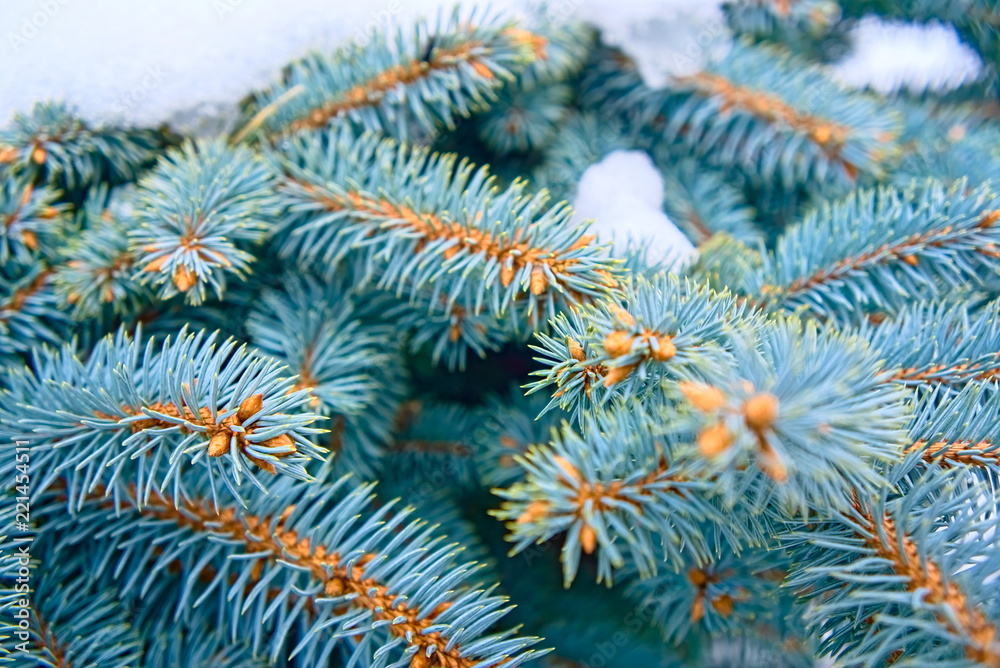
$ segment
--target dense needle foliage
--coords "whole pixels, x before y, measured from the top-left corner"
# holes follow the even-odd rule
[[[413,668],[669,666],[971,666],[1000,667],[1000,477],[1000,125],[997,121],[998,8],[987,0],[890,2],[748,0],[724,4],[733,45],[701,69],[652,88],[625,54],[604,44],[597,30],[543,10],[519,20],[471,8],[357,45],[305,55],[243,101],[238,127],[226,136],[180,137],[166,128],[95,127],[60,102],[41,102],[0,129],[0,631],[3,659],[19,666],[330,666]],[[826,67],[832,47],[867,10],[893,18],[947,23],[984,59],[983,77],[952,92],[884,95],[842,87]],[[574,215],[572,203],[586,169],[616,150],[645,151],[663,177],[663,210],[698,250],[677,263],[600,236]]]

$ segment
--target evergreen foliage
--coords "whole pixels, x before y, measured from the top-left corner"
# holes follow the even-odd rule
[[[0,129],[0,476],[0,659],[23,666],[346,666],[361,668],[513,668],[517,666],[815,666],[1000,666],[997,521],[1000,478],[1000,221],[996,10],[987,2],[744,1],[724,3],[732,47],[696,71],[650,87],[626,54],[606,45],[594,27],[561,19],[556,6],[513,19],[472,8],[289,64],[270,87],[247,96],[239,129],[226,137],[177,137],[167,128],[94,127],[61,103],[41,102]],[[823,65],[858,18],[869,10],[895,18],[949,23],[985,59],[985,77],[953,94],[886,95],[843,88]],[[586,170],[617,150],[645,151],[664,180],[662,211],[698,248],[694,258],[672,267],[641,244],[617,249],[598,232],[623,221],[580,222],[571,205]]]

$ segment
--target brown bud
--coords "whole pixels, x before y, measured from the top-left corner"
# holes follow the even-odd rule
[[[228,453],[230,449],[231,434],[227,431],[219,431],[210,439],[208,453],[210,457],[220,457]]]
[[[274,456],[281,457],[294,452],[295,442],[293,438],[288,433],[283,433],[264,441],[265,446],[276,448],[293,448],[289,453],[272,453]]]
[[[37,236],[34,231],[25,229],[21,232],[22,242],[28,248],[32,250],[37,250],[39,244]]]
[[[704,615],[704,599],[702,595],[697,595],[693,602],[690,615],[690,619],[691,623],[696,623],[702,619]]]
[[[765,474],[773,480],[780,483],[786,482],[788,478],[787,470],[784,464],[775,452],[769,446],[763,447],[758,454],[758,465]]]
[[[430,658],[426,656],[425,650],[422,648],[412,655],[410,664],[410,668],[431,668],[432,664]]]
[[[813,139],[818,143],[822,145],[830,141],[831,135],[831,129],[827,126],[820,126],[813,130],[812,135]]]
[[[610,387],[626,379],[637,366],[633,364],[634,365],[629,365],[610,368],[604,379],[604,384],[606,387]]]
[[[343,582],[340,578],[334,577],[327,582],[325,588],[325,592],[327,596],[334,597],[342,595],[345,591],[345,587]]]
[[[449,327],[448,337],[451,342],[456,342],[460,340],[462,331],[461,327],[460,322],[453,322]]]
[[[979,222],[978,227],[983,228],[988,228],[993,226],[1000,218],[1000,210],[996,210],[989,213]]]
[[[614,302],[610,302],[606,305],[609,311],[618,318],[618,320],[629,327],[635,327],[636,323],[634,317],[618,304]]]
[[[257,393],[245,399],[241,404],[237,413],[237,418],[241,423],[247,420],[262,409],[263,405],[263,397],[261,393]]]
[[[546,59],[545,47],[549,41],[543,36],[536,34],[521,28],[512,27],[504,30],[504,35],[508,36],[515,44],[530,46],[534,52],[535,57],[541,59]]]
[[[252,462],[265,471],[273,475],[276,475],[276,467],[270,461],[254,457],[245,452],[243,454]]]
[[[515,522],[519,524],[529,524],[537,521],[547,516],[550,506],[549,502],[542,500],[537,500],[529,503],[525,511],[520,514]]]
[[[533,295],[539,295],[545,292],[545,291],[548,286],[548,280],[543,269],[538,265],[531,270],[530,285],[530,290]]]
[[[511,283],[515,275],[515,270],[513,266],[505,264],[501,267],[500,274],[500,280],[503,287],[508,287]]]
[[[486,79],[494,79],[495,76],[488,66],[480,61],[475,61],[471,64],[473,68],[477,74]]]
[[[596,532],[592,526],[584,522],[579,529],[579,540],[584,553],[589,554],[593,554],[597,545],[597,536]]]
[[[605,352],[612,357],[618,357],[626,355],[630,352],[634,337],[626,331],[620,330],[611,331],[605,338],[604,343]]]
[[[160,271],[168,260],[168,256],[164,255],[155,259],[151,261],[144,267],[143,271],[150,272],[156,272]]]
[[[686,381],[682,381],[678,386],[680,390],[688,401],[697,409],[706,413],[712,412],[722,407],[726,401],[725,395],[716,387],[705,384]]]
[[[564,457],[560,455],[554,455],[553,460],[571,480],[579,482],[583,480],[575,466]]]
[[[912,255],[901,255],[900,258],[903,262],[912,266],[918,266],[918,260],[916,256]]]
[[[720,422],[702,430],[698,437],[697,444],[700,452],[703,456],[712,457],[719,455],[731,446],[734,440],[733,436],[726,427],[724,423]]]
[[[14,162],[17,157],[17,149],[12,146],[4,146],[0,148],[0,164],[4,164]]]
[[[778,399],[770,393],[761,393],[746,401],[743,408],[746,423],[753,431],[760,432],[770,428],[778,417],[779,407]]]
[[[690,568],[687,574],[689,581],[695,586],[700,588],[706,584],[708,579],[705,571],[699,568]]]
[[[194,286],[197,282],[197,275],[195,271],[182,264],[177,266],[174,272],[173,279],[174,284],[180,292],[185,292]]]
[[[585,360],[586,356],[583,347],[578,342],[567,336],[567,344],[571,356],[576,360],[581,362]]]
[[[728,617],[733,613],[734,603],[733,598],[727,594],[723,593],[711,601],[711,605],[718,613],[724,617]]]
[[[42,146],[38,145],[32,150],[31,156],[31,160],[35,163],[39,165],[44,164],[47,156],[45,149]]]
[[[669,336],[661,336],[656,338],[657,344],[657,350],[651,350],[651,357],[657,361],[666,362],[676,355],[677,351],[676,345],[674,344]]]

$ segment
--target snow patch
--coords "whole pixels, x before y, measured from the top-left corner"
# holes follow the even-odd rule
[[[600,161],[590,166],[581,177],[573,204],[575,222],[594,219],[591,229],[602,241],[612,241],[620,252],[630,245],[644,249],[648,260],[653,263],[660,261],[667,266],[676,266],[693,255],[696,249],[685,235],[662,211],[663,191],[663,179],[647,153],[635,150],[619,150],[608,154]]]
[[[869,87],[881,93],[890,93],[905,87],[916,93],[924,90],[947,91],[978,79],[982,72],[983,64],[977,53],[961,41],[954,28],[937,22],[914,24],[884,20],[870,16],[861,20],[851,35],[853,51],[834,67],[834,76],[844,84],[858,88]]]
[[[600,27],[604,41],[623,50],[633,58],[646,84],[654,88],[664,87],[672,76],[693,74],[704,68],[710,59],[720,58],[729,51],[731,37],[722,8],[722,0],[633,0],[615,3],[607,1],[590,0],[581,3],[579,17]]]

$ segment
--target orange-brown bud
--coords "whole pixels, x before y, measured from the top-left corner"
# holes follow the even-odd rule
[[[705,413],[709,413],[719,409],[725,404],[726,398],[723,392],[716,387],[705,384],[686,381],[682,381],[678,386],[680,390],[688,401],[697,409]]]
[[[636,367],[635,364],[610,368],[604,379],[604,385],[607,387],[611,387],[627,378]]]
[[[173,280],[174,284],[180,292],[185,292],[193,287],[197,282],[197,276],[196,272],[185,265],[178,265],[174,271]]]
[[[567,345],[571,356],[578,361],[584,361],[586,357],[583,347],[578,342],[567,336]]]
[[[261,410],[263,406],[263,397],[261,393],[257,393],[245,399],[241,404],[238,410],[237,415],[238,420],[242,423]]]
[[[743,408],[746,423],[753,431],[760,432],[770,428],[778,417],[779,409],[778,399],[770,393],[761,393],[746,401]]]
[[[593,554],[597,545],[597,535],[595,529],[590,525],[586,523],[581,525],[579,532],[579,540],[584,553],[589,554]]]
[[[702,430],[698,437],[697,444],[700,452],[703,456],[712,457],[719,455],[731,446],[734,440],[734,436],[726,427],[724,423],[720,422]]]
[[[611,332],[605,337],[604,344],[605,353],[613,357],[618,357],[626,355],[630,352],[634,337],[624,330],[616,330]]]
[[[675,356],[677,352],[676,346],[669,336],[656,337],[657,347],[655,350],[651,349],[651,355],[654,360],[661,362],[666,362]]]
[[[213,435],[209,442],[208,453],[209,457],[220,457],[228,453],[230,449],[230,444],[231,434],[227,431],[221,431]]]

